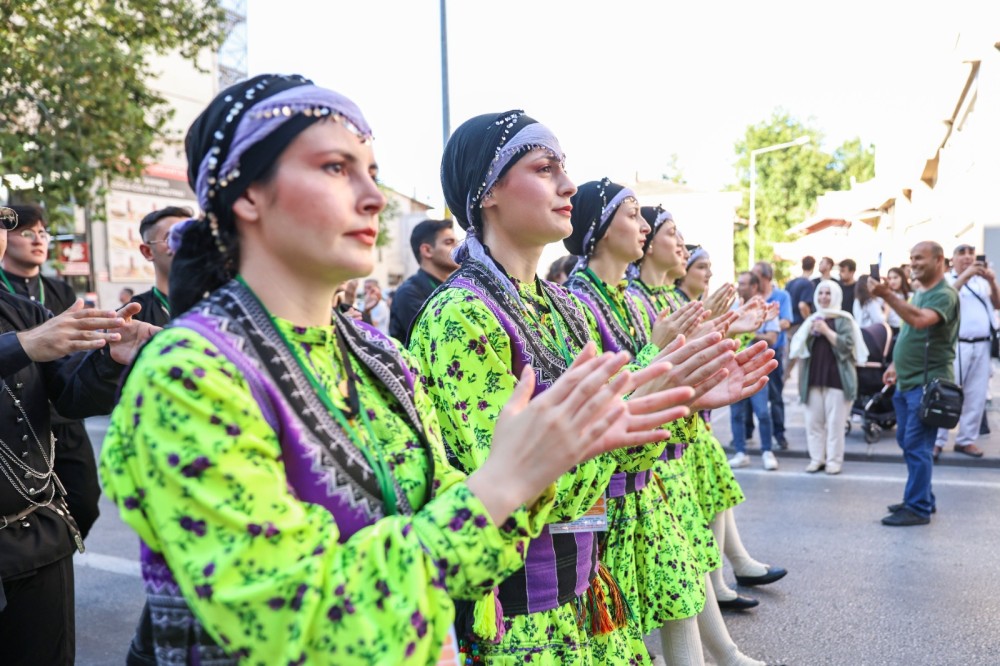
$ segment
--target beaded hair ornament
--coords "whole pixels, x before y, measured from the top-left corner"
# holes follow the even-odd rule
[[[583,255],[585,260],[592,255],[598,241],[604,234],[597,231],[604,232],[616,210],[625,202],[629,200],[638,204],[636,193],[631,189],[626,187],[621,190],[609,201],[607,197],[607,188],[614,184],[609,178],[605,177],[598,184],[598,194],[602,203],[600,216],[596,216],[591,219],[587,230],[582,241]]]
[[[481,183],[475,192],[469,192],[466,207],[466,217],[470,225],[470,232],[475,233],[480,230],[475,223],[474,211],[482,208],[483,201],[491,195],[492,190],[500,176],[517,157],[526,152],[536,149],[544,149],[549,157],[556,160],[565,168],[565,157],[557,138],[547,127],[537,122],[529,125],[510,138],[512,131],[526,112],[519,110],[494,121],[494,125],[504,127],[490,163]]]
[[[341,124],[364,143],[371,141],[372,133],[360,110],[352,101],[336,92],[309,83],[282,91],[255,104],[253,99],[268,87],[269,79],[263,79],[243,92],[242,99],[237,95],[225,95],[224,102],[231,104],[222,124],[212,135],[212,144],[199,165],[195,187],[197,197],[219,252],[226,256],[227,248],[219,233],[217,203],[224,193],[235,184],[248,185],[241,177],[241,160],[253,146],[257,145],[297,115],[319,119],[329,118]],[[172,227],[169,237],[169,246],[176,252],[186,226],[196,221],[190,220]],[[291,80],[307,82],[306,78],[295,76]],[[228,139],[228,148],[224,157],[221,152]]]

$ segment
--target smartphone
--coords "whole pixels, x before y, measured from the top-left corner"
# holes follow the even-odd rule
[[[976,263],[979,263],[985,265],[987,261],[987,258],[985,254],[980,254],[982,255],[976,255],[975,259]]]
[[[872,279],[876,281],[880,281],[880,277],[879,264],[870,264],[870,268],[869,273]]]

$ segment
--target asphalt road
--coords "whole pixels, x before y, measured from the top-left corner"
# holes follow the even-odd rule
[[[891,529],[878,524],[886,504],[900,501],[906,472],[901,464],[872,462],[852,465],[841,476],[805,475],[799,466],[784,466],[778,472],[764,472],[756,466],[736,471],[749,501],[737,508],[737,520],[749,551],[760,560],[789,568],[789,576],[774,585],[742,592],[757,596],[763,603],[751,612],[725,614],[732,634],[746,654],[771,662],[799,666],[885,665],[934,666],[1000,664],[1000,530],[996,516],[1000,508],[1000,476],[995,468],[941,467],[934,470],[938,512],[929,526]],[[76,559],[78,664],[85,666],[121,664],[142,603],[135,536],[118,519],[116,509],[104,499],[101,516],[87,542],[88,553]],[[95,443],[101,442],[105,420],[95,419],[88,424]]]

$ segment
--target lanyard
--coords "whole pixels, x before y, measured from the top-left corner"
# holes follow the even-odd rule
[[[269,314],[273,326],[320,400],[365,458],[377,478],[383,498],[383,503],[387,517],[399,513],[391,470],[378,449],[370,451],[365,443],[365,439],[352,422],[355,418],[360,417],[368,437],[368,444],[373,447],[378,440],[375,434],[366,410],[361,407],[356,385],[357,378],[352,367],[346,343],[340,331],[335,328],[336,338],[346,373],[346,384],[349,410],[346,415],[343,410],[334,404],[326,388],[319,380],[308,359],[303,359],[297,345],[293,344],[285,335],[273,316]],[[241,275],[236,279],[253,295],[262,309],[266,309],[243,279]]]
[[[0,278],[8,290],[12,294],[16,294],[15,290],[4,271],[0,268]],[[38,276],[39,294],[39,303],[44,305],[45,301],[45,291],[44,284],[41,278],[41,275]]]
[[[635,327],[630,321],[628,314],[622,312],[605,287],[604,283],[588,267],[581,272],[598,290],[610,308],[613,314],[624,331],[628,332],[632,340],[635,341]]]
[[[165,295],[154,286],[152,288],[152,292],[154,296],[168,315],[170,315],[169,302]]]

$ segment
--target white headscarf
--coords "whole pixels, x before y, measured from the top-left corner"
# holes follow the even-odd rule
[[[859,326],[851,314],[841,309],[843,293],[839,284],[831,280],[821,280],[814,291],[813,303],[816,309],[801,325],[792,340],[789,353],[790,358],[808,358],[810,353],[807,341],[811,334],[813,320],[820,318],[824,319],[839,317],[846,318],[850,323],[854,340],[855,360],[856,365],[864,364],[868,358],[868,351]],[[830,307],[821,309],[817,301],[818,291],[824,287],[829,288],[831,297]]]

